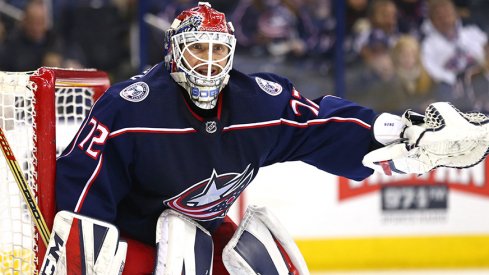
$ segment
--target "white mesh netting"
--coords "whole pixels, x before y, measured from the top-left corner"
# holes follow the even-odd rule
[[[36,263],[42,259],[42,255],[37,255],[37,235],[27,207],[23,200],[13,176],[3,156],[0,159],[0,275],[15,274],[36,274]],[[36,160],[33,153],[36,149],[33,141],[36,137],[36,126],[34,122],[35,113],[33,106],[36,102],[33,91],[37,86],[28,79],[35,72],[15,73],[0,72],[0,124],[16,157],[28,183],[37,199],[36,166]],[[56,131],[57,155],[68,145],[84,118],[88,113],[93,102],[93,89],[85,87],[64,87],[56,89]],[[53,92],[51,87],[51,91],[42,92]]]
[[[14,178],[3,156],[0,160],[0,221],[0,274],[32,274],[36,259],[35,254],[37,248],[35,232],[26,206],[23,202]],[[33,179],[35,171],[33,167],[34,160],[32,153],[34,147],[33,143],[34,131],[32,121],[33,116],[32,109],[33,91],[34,85],[29,80],[29,74],[19,75],[0,72],[0,125],[4,130],[5,134],[20,165],[25,174],[27,180],[33,190],[38,189]]]

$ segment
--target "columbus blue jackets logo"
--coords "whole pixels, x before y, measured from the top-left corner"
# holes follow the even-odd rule
[[[255,77],[255,79],[260,88],[267,93],[273,96],[275,96],[279,95],[282,91],[283,90],[282,86],[278,83],[266,80],[259,77]]]
[[[242,173],[228,173],[219,175],[214,169],[209,179],[208,178],[190,187],[178,195],[168,200],[164,201],[165,205],[196,220],[206,221],[224,217],[231,206],[241,193],[249,184],[252,180],[254,175],[254,171],[249,164]]]
[[[145,99],[149,93],[149,86],[144,82],[136,82],[125,88],[120,92],[120,96],[129,101],[134,102],[139,102]]]

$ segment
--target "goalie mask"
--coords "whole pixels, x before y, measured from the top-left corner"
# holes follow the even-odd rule
[[[197,107],[204,109],[211,109],[216,106],[218,95],[227,83],[232,65],[236,41],[232,24],[226,21],[225,15],[212,8],[210,4],[205,2],[199,2],[198,6],[184,11],[176,17],[166,34],[165,47],[165,63],[173,79],[187,91],[191,99]]]

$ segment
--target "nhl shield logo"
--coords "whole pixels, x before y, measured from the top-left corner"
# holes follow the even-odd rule
[[[255,79],[260,88],[267,93],[273,96],[275,96],[279,95],[282,91],[282,86],[278,83],[266,80],[259,77],[255,77]]]
[[[212,133],[216,132],[217,128],[217,123],[214,121],[208,121],[205,123],[206,129],[206,130],[208,133]]]
[[[149,92],[149,86],[144,82],[137,82],[125,88],[120,92],[120,96],[125,99],[132,102],[139,102],[143,100],[148,96]]]

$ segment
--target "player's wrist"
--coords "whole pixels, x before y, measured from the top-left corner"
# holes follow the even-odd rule
[[[400,140],[402,138],[401,134],[403,131],[406,125],[400,116],[388,113],[383,113],[378,115],[373,124],[372,130],[375,141],[383,145],[388,145]]]

